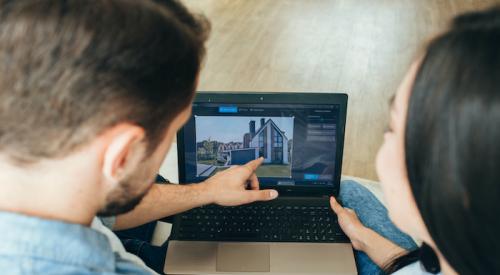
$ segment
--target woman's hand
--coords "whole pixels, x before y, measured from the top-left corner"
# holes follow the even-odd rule
[[[332,210],[337,214],[338,220],[340,226],[344,232],[350,239],[354,248],[358,250],[364,251],[366,245],[365,241],[368,234],[369,233],[367,229],[360,221],[355,212],[351,209],[342,207],[336,200],[333,196],[330,199],[330,203]]]
[[[408,252],[391,241],[385,238],[376,232],[364,226],[360,221],[356,214],[352,209],[344,208],[336,201],[334,197],[331,197],[330,202],[332,208],[338,217],[339,224],[344,232],[350,239],[354,248],[361,251],[365,252],[370,258],[375,263],[380,267],[384,267],[388,262],[395,258]]]

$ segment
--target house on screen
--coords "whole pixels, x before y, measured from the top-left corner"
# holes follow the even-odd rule
[[[289,140],[283,131],[270,118],[266,121],[262,118],[260,121],[260,126],[258,130],[256,130],[256,122],[253,120],[249,122],[249,132],[244,134],[243,139],[243,148],[229,151],[228,164],[230,165],[243,164],[259,157],[264,157],[264,164],[280,164],[285,165],[289,164],[289,157],[288,144]]]

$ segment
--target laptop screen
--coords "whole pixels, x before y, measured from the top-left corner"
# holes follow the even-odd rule
[[[339,121],[340,104],[296,104],[254,103],[250,104],[240,103],[234,104],[203,102],[197,102],[193,104],[192,117],[184,127],[179,149],[184,151],[183,165],[185,181],[193,183],[202,181],[218,172],[228,168],[232,165],[240,165],[262,156],[264,160],[262,165],[256,172],[262,187],[285,186],[321,186],[325,187],[334,185],[334,180],[340,171],[335,171]]]

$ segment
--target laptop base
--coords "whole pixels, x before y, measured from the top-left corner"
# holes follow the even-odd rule
[[[170,274],[261,274],[357,274],[351,243],[284,243],[214,242],[184,241],[170,241],[165,263],[164,272]]]

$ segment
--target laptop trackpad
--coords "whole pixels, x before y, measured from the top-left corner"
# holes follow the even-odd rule
[[[219,272],[270,272],[270,248],[268,244],[252,243],[222,243],[218,244],[216,270]]]

